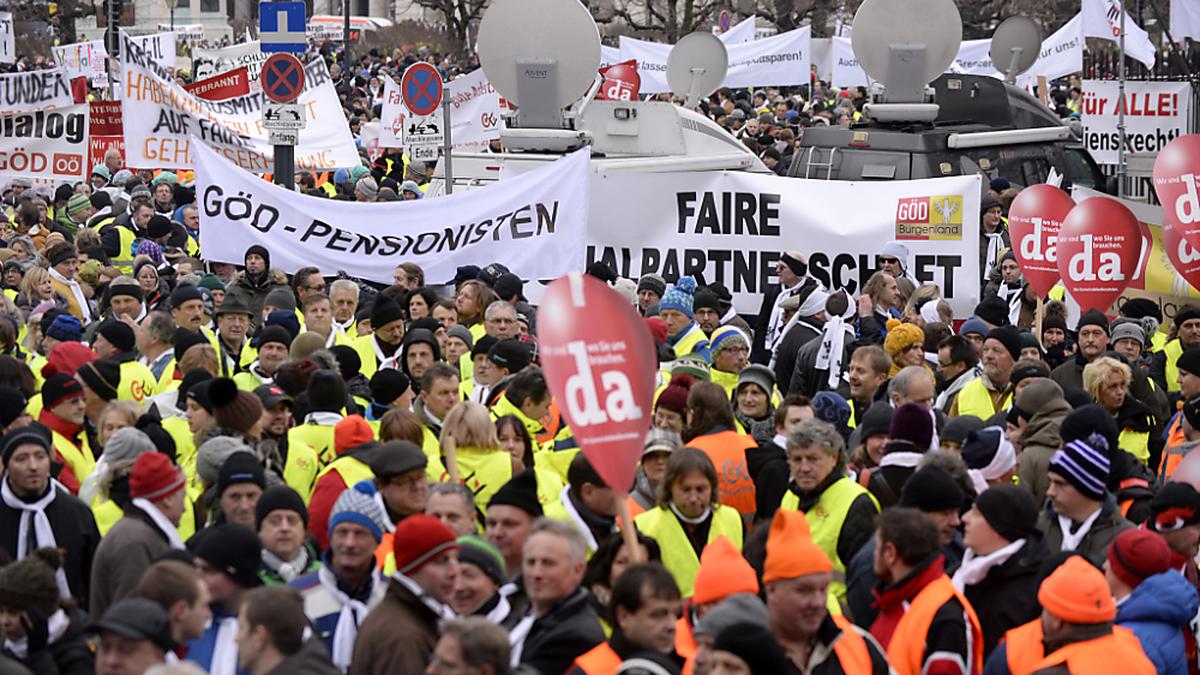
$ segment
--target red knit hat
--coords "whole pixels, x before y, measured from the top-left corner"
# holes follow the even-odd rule
[[[365,419],[360,415],[355,414],[345,417],[334,426],[334,446],[335,454],[342,455],[345,451],[375,440],[374,433]]]
[[[91,348],[79,342],[64,342],[55,346],[47,357],[47,361],[42,368],[42,377],[48,377],[57,373],[61,373],[72,376],[84,365],[100,358]]]
[[[735,593],[759,593],[759,586],[755,571],[729,539],[719,535],[705,546],[700,558],[700,566],[695,578],[693,601],[697,606],[718,602]]]
[[[129,480],[130,492],[132,498],[143,498],[152,502],[164,499],[183,487],[186,479],[182,470],[172,462],[168,456],[159,452],[146,452],[138,456],[133,465]]]
[[[669,384],[659,395],[655,405],[655,409],[661,407],[682,415],[686,415],[687,405],[687,400],[690,389],[695,380],[690,374],[678,374],[673,376]]]
[[[416,514],[403,519],[396,527],[393,540],[396,571],[406,575],[413,573],[446,551],[459,549],[454,533],[441,520],[425,514]]]
[[[1107,555],[1113,575],[1132,588],[1136,587],[1148,577],[1165,572],[1170,568],[1172,555],[1169,547],[1161,537],[1145,529],[1139,528],[1125,531],[1115,537],[1109,547]]]

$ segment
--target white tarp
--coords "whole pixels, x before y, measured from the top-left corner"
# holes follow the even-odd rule
[[[777,282],[774,271],[780,252],[797,247],[809,256],[810,273],[828,287],[845,288],[856,295],[879,265],[877,256],[886,241],[901,239],[912,254],[907,267],[918,281],[939,284],[956,317],[969,317],[979,298],[979,209],[982,186],[978,175],[894,182],[811,181],[739,172],[604,174],[593,176],[587,262],[602,259],[610,262],[621,276],[635,279],[652,271],[672,280],[686,274],[696,274],[703,283],[721,282],[732,292],[738,312],[757,313],[765,287]]]
[[[839,87],[869,86],[869,78],[860,65],[853,51],[850,37],[833,37],[831,41],[831,48],[830,52],[832,77],[832,83]]]
[[[454,149],[469,151],[482,150],[491,140],[499,138],[502,125],[500,114],[499,94],[486,78],[483,69],[477,69],[471,73],[445,84],[445,94],[451,104],[451,142]],[[399,87],[392,78],[384,78],[384,94],[381,112],[382,130],[380,137],[380,147],[403,147],[401,130],[405,120],[410,116],[402,100]],[[440,109],[434,116],[435,123],[440,125],[443,121]]]
[[[588,214],[589,152],[582,150],[546,166],[484,188],[432,199],[379,204],[336,201],[301,195],[262,180],[235,167],[207,148],[196,146],[197,199],[202,223],[200,245],[205,260],[240,263],[248,246],[260,243],[271,251],[272,265],[290,273],[310,264],[329,276],[346,269],[356,276],[376,282],[390,282],[398,260],[418,263],[433,282],[453,279],[458,266],[470,264],[481,266],[500,259],[518,276],[528,279],[553,278],[583,269]]]
[[[193,66],[193,73],[195,80],[203,80],[245,66],[248,73],[252,93],[260,89],[259,81],[263,64],[270,55],[262,52],[258,40],[236,44],[225,48],[215,49],[199,48],[192,50]]]
[[[95,86],[102,86],[107,84],[108,78],[106,61],[107,57],[106,49],[102,40],[97,40],[53,47],[52,52],[56,65],[65,70],[69,79],[80,76],[86,77]]]
[[[148,35],[138,36],[127,35],[122,29],[121,35],[136,43],[147,56],[153,59],[162,67],[168,69],[173,69],[177,67],[176,39],[174,32],[162,32]]]
[[[7,114],[13,112],[22,112],[74,105],[74,100],[68,76],[63,69],[55,68],[0,75],[0,114]]]
[[[730,27],[728,31],[717,36],[726,46],[745,43],[755,40],[757,15],[753,15]]]
[[[1188,133],[1191,116],[1191,86],[1189,82],[1145,81],[1126,81],[1126,135],[1130,152],[1137,156],[1152,157],[1174,138]],[[1083,143],[1097,163],[1116,164],[1118,159],[1119,138],[1117,125],[1120,100],[1117,81],[1102,81],[1088,80],[1083,82],[1082,113]]]
[[[735,88],[774,85],[801,85],[810,83],[811,43],[811,27],[805,27],[770,37],[745,43],[727,45],[729,69],[721,86]],[[640,93],[647,94],[670,92],[666,76],[666,64],[672,45],[651,42],[622,36],[620,40],[621,60],[636,59],[641,80]]]
[[[217,150],[243,168],[259,173],[272,172],[274,150],[262,125],[262,107],[265,99],[261,91],[217,102],[202,100],[184,90],[148,55],[126,39],[120,52],[123,62],[123,116],[126,159],[128,166],[140,168],[192,168],[194,160],[190,147],[193,138]],[[296,170],[320,171],[358,165],[360,161],[343,111],[323,60],[316,59],[305,66],[306,84],[297,102],[306,109],[306,126],[299,134],[299,143],[295,148]]]
[[[87,177],[87,168],[89,124],[89,104],[83,104],[0,116],[0,174],[67,181],[75,181]]]
[[[951,65],[948,72],[960,74],[966,74],[998,76],[999,74],[993,65],[989,52],[991,45],[991,39],[979,39],[977,40],[966,40],[961,43],[959,50],[954,61]]]
[[[1181,44],[1186,37],[1195,40],[1200,40],[1200,3],[1195,0],[1171,0],[1169,9],[1171,38]]]
[[[0,13],[0,63],[15,63],[16,59],[15,40],[13,16],[11,12],[5,11]]]
[[[1082,11],[1084,36],[1104,39],[1117,42],[1121,33],[1121,14],[1125,12],[1125,50],[1127,55],[1143,63],[1149,68],[1153,68],[1156,61],[1156,49],[1147,32],[1140,26],[1124,11],[1120,0],[1082,0]]]

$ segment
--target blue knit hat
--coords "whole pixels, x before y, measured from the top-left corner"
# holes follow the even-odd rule
[[[711,349],[710,350],[714,355],[721,350],[739,341],[745,343],[749,348],[749,339],[743,331],[735,326],[730,325],[719,327],[712,332],[709,340]]]
[[[1107,455],[1097,450],[1087,443],[1079,440],[1071,440],[1052,455],[1047,470],[1060,476],[1085,496],[1097,501],[1104,500],[1110,470],[1110,462]]]
[[[669,288],[659,303],[660,311],[670,309],[681,312],[690,318],[694,318],[693,309],[693,297],[697,287],[696,281],[690,276],[684,276],[676,284]]]
[[[348,522],[363,526],[373,534],[377,542],[381,541],[385,527],[384,514],[379,504],[373,497],[376,493],[373,481],[365,480],[343,491],[336,501],[330,513],[329,530],[330,537],[338,524]]]
[[[832,391],[820,391],[811,401],[816,418],[831,424],[840,429],[847,427],[852,412],[849,403],[840,395]]]
[[[965,336],[971,333],[979,334],[986,337],[991,330],[983,320],[976,316],[972,316],[963,323],[958,334]]]
[[[51,325],[46,331],[46,335],[64,342],[77,342],[81,340],[82,329],[82,325],[79,319],[69,314],[61,314],[56,317]]]

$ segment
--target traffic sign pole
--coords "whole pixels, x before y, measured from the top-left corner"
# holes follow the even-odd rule
[[[443,146],[444,168],[444,178],[446,189],[446,194],[449,195],[453,193],[453,177],[451,151],[451,125],[450,102],[448,97],[443,96],[442,101],[444,140]]]
[[[289,190],[294,190],[295,186],[294,177],[295,173],[294,146],[288,145],[274,145],[274,182],[279,185],[284,187]]]

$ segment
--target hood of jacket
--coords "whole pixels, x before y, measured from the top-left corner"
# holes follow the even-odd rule
[[[1122,624],[1130,622],[1149,622],[1164,623],[1177,628],[1185,627],[1196,614],[1200,601],[1195,587],[1177,571],[1172,570],[1149,577],[1141,582],[1118,608],[1117,623]]]
[[[1071,406],[1063,399],[1059,398],[1051,401],[1042,407],[1042,409],[1035,413],[1028,423],[1022,435],[1022,447],[1037,446],[1056,448],[1062,443],[1059,431],[1062,421],[1071,410]]]
[[[238,271],[234,278],[233,285],[248,289],[257,289],[275,285],[281,285],[286,287],[288,285],[286,273],[276,268],[270,268],[257,283],[250,279],[245,270]]]

